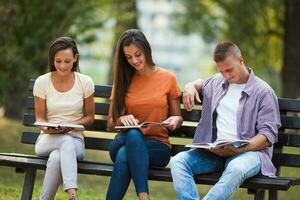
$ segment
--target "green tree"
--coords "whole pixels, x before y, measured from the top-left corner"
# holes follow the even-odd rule
[[[176,14],[178,29],[184,33],[199,32],[206,42],[213,42],[221,40],[231,40],[238,44],[242,51],[248,66],[254,67],[257,73],[262,74],[264,79],[266,79],[278,92],[280,88],[278,83],[281,82],[278,75],[281,69],[283,73],[283,93],[285,97],[300,97],[299,82],[297,78],[300,74],[299,61],[299,57],[287,51],[300,52],[299,37],[299,26],[300,22],[299,11],[299,0],[269,0],[263,1],[255,0],[251,1],[243,0],[210,0],[204,1],[192,0],[188,1],[180,0],[182,7]],[[288,56],[290,59],[283,59],[283,55]],[[288,94],[287,91],[295,91]]]
[[[137,19],[137,15],[136,0],[129,0],[125,1],[121,0],[114,0],[112,4],[113,11],[113,15],[115,19],[115,27],[113,31],[114,35],[113,54],[114,54],[117,41],[120,36],[125,30],[134,28],[138,28]],[[112,55],[111,60],[111,67],[108,74],[109,78],[108,80],[108,84],[112,84],[113,82],[113,63],[114,55]]]
[[[75,38],[78,42],[88,42],[93,40],[93,35],[84,33],[91,29],[101,26],[108,16],[106,12],[108,3],[104,0],[76,0],[78,1],[68,0],[63,1],[61,0],[45,1],[35,0],[24,0],[12,1],[6,0],[0,2],[0,10],[1,14],[0,23],[0,91],[1,100],[0,105],[3,105],[5,109],[5,116],[13,118],[21,118],[26,100],[26,92],[29,78],[35,78],[39,75],[47,71],[47,53],[50,43],[59,36],[68,35]]]

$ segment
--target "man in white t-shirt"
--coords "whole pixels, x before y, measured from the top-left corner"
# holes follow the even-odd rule
[[[230,199],[237,188],[247,179],[261,173],[266,176],[274,177],[276,170],[271,160],[273,150],[272,146],[277,140],[278,129],[280,126],[280,117],[277,97],[271,87],[265,82],[256,76],[253,71],[245,66],[244,60],[238,47],[231,42],[225,42],[217,45],[214,52],[214,58],[217,68],[220,73],[203,82],[202,80],[197,80],[186,85],[183,95],[183,102],[187,111],[191,111],[194,104],[194,98],[200,102],[198,91],[203,95],[202,115],[196,130],[193,143],[203,143],[212,142],[218,139],[240,139],[249,140],[249,144],[239,148],[229,145],[222,148],[210,150],[200,149],[193,149],[177,154],[171,161],[171,169],[174,186],[179,200],[200,199],[193,176],[216,171],[222,171],[222,175],[219,180],[202,199],[217,200]],[[212,131],[214,115],[216,114],[216,132]]]

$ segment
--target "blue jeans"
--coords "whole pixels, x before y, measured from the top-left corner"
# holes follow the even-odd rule
[[[191,149],[191,150],[179,153],[171,159],[171,171],[175,190],[179,200],[196,200],[200,199],[193,176],[195,175],[219,171],[223,170],[222,175],[219,180],[210,190],[203,199],[208,200],[226,200],[231,198],[233,194],[246,179],[256,175],[260,172],[261,162],[257,152],[247,152],[228,157],[222,157],[202,149]]]
[[[168,146],[159,141],[155,140],[145,140],[144,136],[140,130],[136,129],[131,129],[126,132],[118,134],[112,142],[110,149],[110,157],[114,163],[114,167],[107,194],[106,199],[109,200],[118,200],[122,199],[125,194],[128,187],[131,179],[132,179],[137,193],[146,192],[148,193],[148,167],[163,167],[167,165],[170,159],[170,150]]]

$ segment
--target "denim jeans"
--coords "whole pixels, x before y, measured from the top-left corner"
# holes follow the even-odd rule
[[[203,199],[208,200],[226,200],[231,198],[233,194],[246,179],[256,175],[260,172],[261,162],[257,152],[247,152],[228,157],[222,157],[202,149],[191,149],[191,150],[179,153],[174,157],[171,160],[170,164],[174,187],[179,200],[196,200],[200,199],[193,176],[195,175],[218,171],[222,171],[223,169],[222,175],[219,180],[210,190]]]
[[[77,183],[77,160],[83,160],[85,153],[85,146],[84,142],[81,138],[72,136],[68,134],[57,134],[53,135],[47,134],[40,134],[37,140],[35,147],[35,151],[38,156],[49,156],[44,180],[40,197],[39,200],[51,200],[55,198],[56,191],[61,183],[63,183],[64,190],[74,188],[78,188]]]
[[[125,194],[128,187],[131,179],[132,179],[137,193],[146,192],[148,193],[148,167],[163,167],[167,165],[170,159],[170,150],[168,146],[159,141],[155,140],[145,140],[142,132],[138,129],[130,129],[126,132],[118,134],[111,144],[110,151],[110,157],[114,163],[114,167],[107,194],[106,199],[109,200],[121,200]]]

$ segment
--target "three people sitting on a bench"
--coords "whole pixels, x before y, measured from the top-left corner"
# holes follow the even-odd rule
[[[249,144],[239,148],[229,145],[219,149],[205,150],[196,148],[178,154],[172,158],[170,163],[174,186],[178,199],[186,200],[191,199],[200,199],[193,176],[199,174],[221,171],[222,175],[219,180],[206,195],[203,199],[230,199],[234,193],[245,180],[260,173],[271,177],[275,176],[275,169],[271,161],[273,145],[277,140],[278,129],[280,125],[280,118],[277,98],[274,92],[268,84],[256,76],[252,70],[245,66],[243,57],[238,47],[229,41],[217,45],[214,52],[214,59],[219,73],[205,81],[197,80],[186,85],[183,95],[183,102],[187,111],[192,111],[195,99],[200,102],[199,93],[203,95],[202,114],[194,138],[194,143],[212,142],[218,139],[242,139],[249,140]],[[183,120],[180,113],[180,90],[174,74],[155,65],[152,58],[150,45],[142,32],[133,28],[124,32],[119,38],[116,49],[114,63],[114,81],[108,119],[108,125],[112,130],[117,125],[135,125],[147,121],[165,122],[163,126],[152,126],[142,129],[128,129],[117,134],[111,144],[110,155],[114,163],[114,167],[106,198],[108,200],[118,200],[123,198],[132,178],[139,200],[149,199],[148,178],[148,167],[165,167],[169,162],[171,154],[171,145],[168,138],[168,129],[173,130],[181,126]],[[68,122],[85,125],[91,124],[94,119],[94,103],[93,99],[94,87],[92,80],[88,77],[77,72],[79,55],[74,41],[67,37],[63,37],[56,40],[50,48],[49,55],[50,72],[38,78],[34,86],[35,106],[37,121]],[[42,192],[41,199],[53,199],[59,184],[63,182],[64,188],[68,193],[70,199],[77,199],[77,160],[83,159],[84,153],[84,140],[82,132],[69,129],[49,129],[44,127],[36,145],[36,154],[43,156],[49,156]],[[217,129],[216,133],[212,131],[214,122]]]

